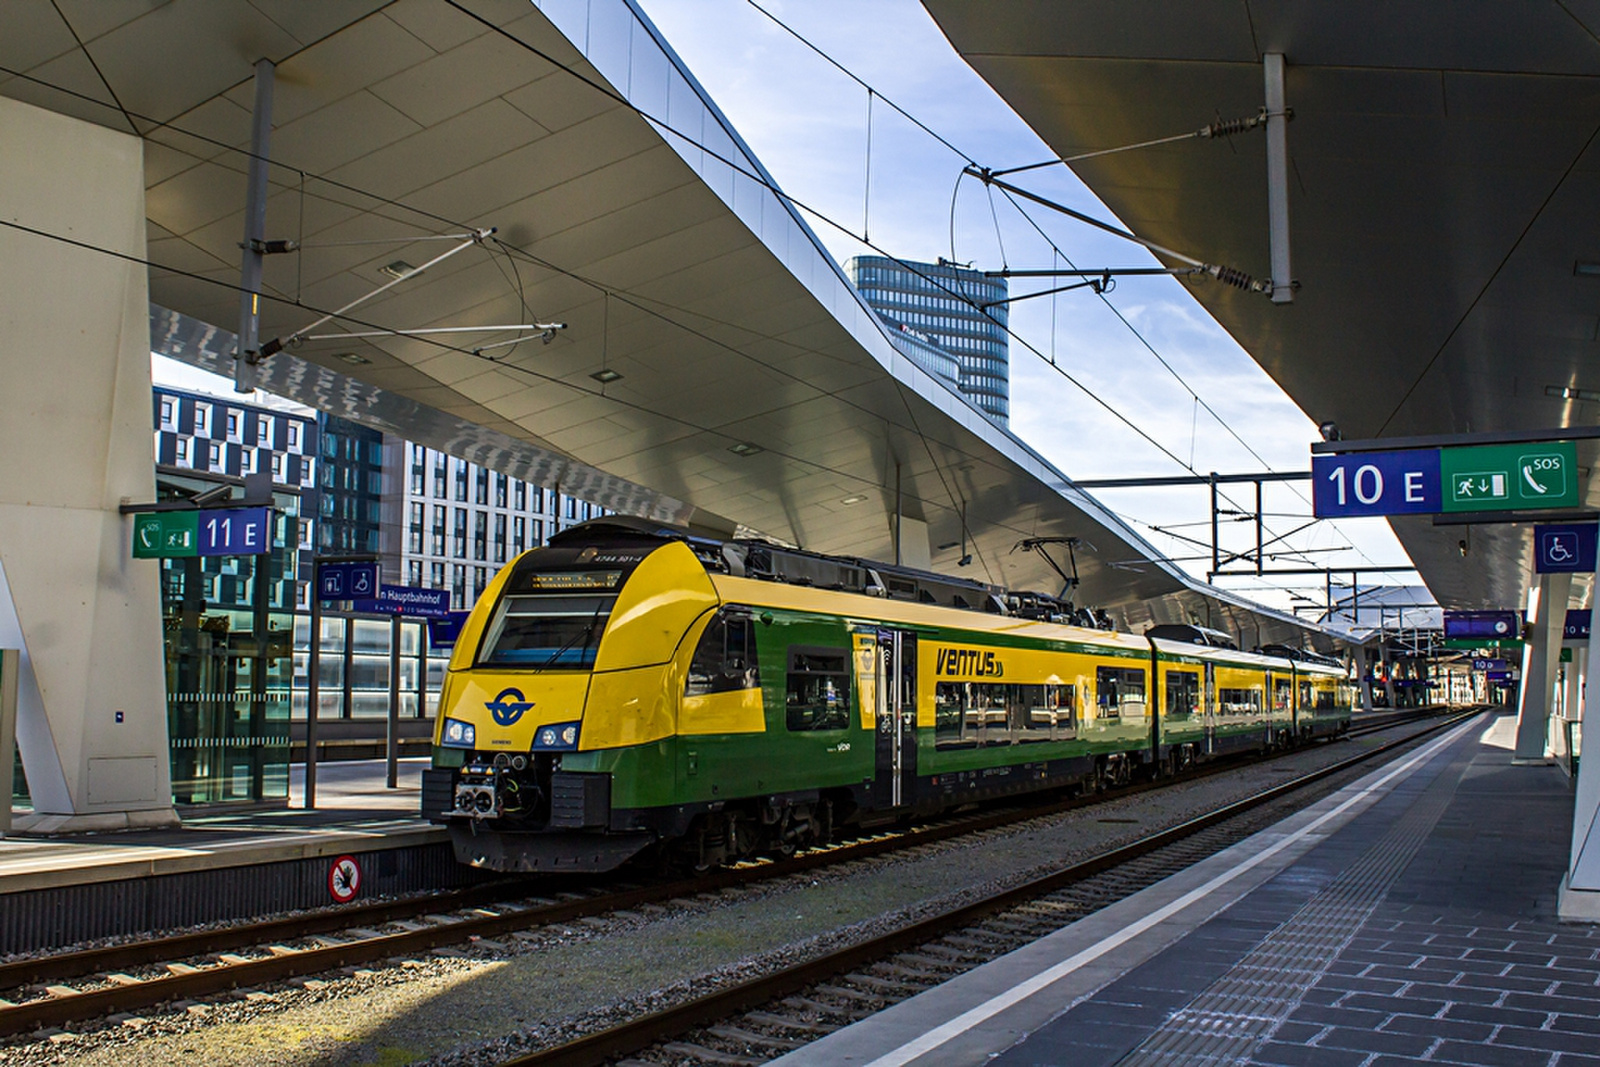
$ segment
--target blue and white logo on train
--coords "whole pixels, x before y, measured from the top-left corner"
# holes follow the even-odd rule
[[[513,688],[507,688],[498,694],[494,700],[486,702],[485,706],[497,724],[506,727],[513,725],[528,710],[534,706],[534,702],[526,700],[520,690]]]

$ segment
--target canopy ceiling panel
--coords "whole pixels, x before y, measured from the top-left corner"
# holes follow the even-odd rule
[[[1508,5],[1487,0],[1331,5],[1308,0],[1249,0],[1222,6],[1163,0],[1053,4],[1030,0],[923,0],[957,50],[1060,155],[1067,156],[1189,132],[1215,120],[1252,117],[1264,104],[1263,54],[1285,56],[1293,275],[1300,286],[1289,306],[1218,284],[1195,284],[1193,294],[1316,422],[1334,421],[1345,438],[1538,429],[1594,423],[1596,406],[1550,396],[1552,385],[1600,390],[1600,278],[1575,275],[1574,261],[1599,259],[1600,8],[1548,2]],[[1132,232],[1196,258],[1268,277],[1265,138],[1256,131],[1226,141],[1194,140],[1074,162],[1073,169]],[[1451,607],[1512,607],[1524,602],[1532,531],[1527,526],[1465,530],[1407,518],[1392,525],[1437,598]],[[1595,447],[1579,447],[1592,503]]]
[[[1061,581],[1037,553],[1013,550],[1022,537],[1079,537],[1080,600],[1148,617],[1140,602],[1162,597],[1195,618],[1227,596],[1193,582],[1031,450],[902,356],[813,234],[642,14],[625,0],[406,0],[307,4],[236,0],[175,0],[125,5],[19,0],[0,11],[0,92],[141,135],[147,147],[151,289],[159,350],[226,371],[237,307],[255,61],[276,63],[266,237],[299,242],[298,252],[265,257],[260,337],[293,342],[259,368],[274,390],[493,463],[603,487],[626,510],[690,517],[715,529],[741,525],[814,550],[891,557],[894,514],[927,522],[938,568],[1015,586],[1058,589]],[[1279,640],[1330,642],[1288,616],[1262,614]],[[313,322],[461,245],[467,247],[323,324]],[[414,330],[552,323],[555,329],[418,335]],[[956,567],[963,544],[974,565]]]

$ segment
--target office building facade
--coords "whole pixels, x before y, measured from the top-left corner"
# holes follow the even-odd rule
[[[1008,289],[1006,279],[985,277],[984,273],[941,259],[934,263],[901,261],[881,256],[855,256],[845,264],[845,272],[869,305],[890,325],[890,336],[900,350],[930,373],[948,380],[947,365],[929,347],[946,352],[959,366],[958,388],[976,406],[1004,426],[1009,417]]]
[[[450,589],[452,609],[468,610],[503,564],[567,526],[606,513],[596,506],[373,429],[284,402],[262,404],[157,385],[153,392],[153,441],[158,499],[177,501],[270,470],[276,521],[273,552],[262,556],[190,557],[153,561],[161,570],[174,802],[186,806],[286,803],[290,756],[303,739],[307,692],[313,557],[376,554],[387,583]],[[399,641],[399,689],[403,736],[425,736],[449,653],[430,648],[422,620],[392,620],[329,609],[321,620],[318,705],[324,743],[366,737],[389,712],[390,646]]]

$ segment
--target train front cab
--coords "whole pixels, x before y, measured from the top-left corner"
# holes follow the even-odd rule
[[[675,802],[677,698],[683,683],[679,653],[686,632],[719,604],[703,565],[683,542],[644,541],[596,546],[560,545],[527,552],[498,575],[473,609],[458,640],[441,693],[432,768],[423,779],[423,814],[449,824],[459,860],[477,866],[506,871],[608,870],[658,840],[657,818]]]

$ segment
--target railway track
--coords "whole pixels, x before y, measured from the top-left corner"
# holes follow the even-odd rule
[[[1239,825],[1295,792],[1477,715],[1481,708],[1452,715],[1420,731],[1071,866],[906,925],[892,931],[574,1041],[503,1061],[502,1067],[578,1067],[611,1061],[619,1067],[687,1067],[692,1064],[754,1067],[937,985],[1142,889],[1225,848],[1282,816],[1279,812]]]
[[[792,857],[719,870],[693,879],[582,888],[548,896],[526,896],[526,882],[494,883],[425,898],[367,904],[0,964],[0,1037],[178,1002],[187,1001],[392,959],[414,957],[452,944],[517,936],[526,931],[792,875],[1051,816],[1107,798],[1132,796],[1167,783],[1142,783],[1099,795],[949,817],[917,829],[866,834],[854,840]],[[1421,716],[1401,714],[1353,727],[1351,736],[1392,727]],[[1180,778],[1185,782],[1238,767],[1237,762],[1207,765]]]

